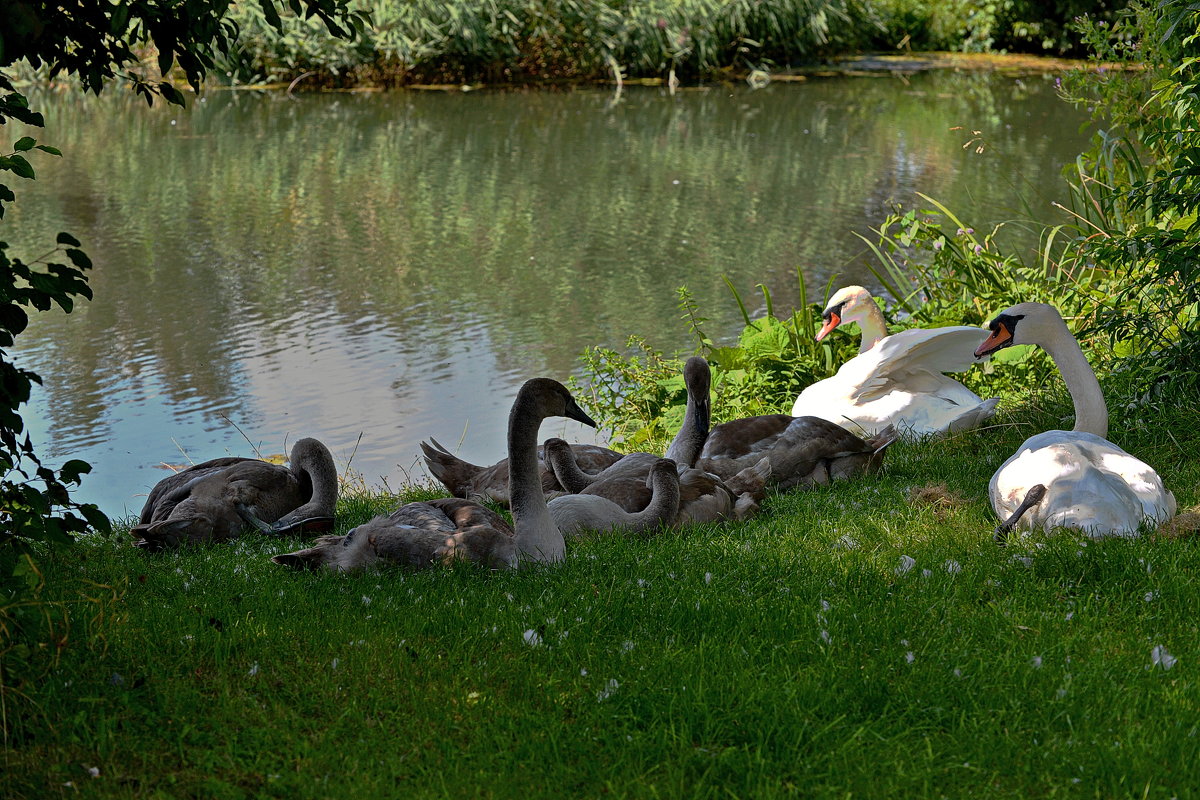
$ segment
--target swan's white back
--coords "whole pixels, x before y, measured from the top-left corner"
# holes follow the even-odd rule
[[[1048,488],[1045,498],[1022,517],[1019,524],[1023,527],[1040,528],[1067,527],[1081,530],[1095,537],[1110,535],[1135,536],[1145,521],[1162,522],[1174,516],[1177,504],[1173,494],[1165,489],[1159,476],[1152,468],[1106,439],[1087,432],[1050,430],[1029,438],[994,474],[989,486],[989,493],[994,510],[1001,519],[1006,519],[1022,501],[1031,486],[1040,483]]]

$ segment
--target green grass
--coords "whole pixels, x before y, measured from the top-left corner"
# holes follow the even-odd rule
[[[256,539],[147,557],[120,541],[89,542],[43,559],[49,583],[67,595],[83,580],[115,586],[121,595],[101,621],[88,620],[96,604],[83,607],[60,661],[31,692],[4,751],[4,797],[574,797],[1186,797],[1200,787],[1199,593],[1200,549],[1189,538],[1089,541],[1064,533],[995,546],[985,491],[990,474],[1027,434],[1060,423],[1065,408],[1051,401],[1045,410],[1010,414],[994,429],[932,443],[895,445],[883,476],[817,491],[773,496],[755,521],[642,538],[606,537],[574,542],[564,565],[492,575],[467,565],[424,573],[298,574],[273,565],[267,557],[297,544]],[[1195,408],[1145,411],[1114,422],[1114,439],[1158,468],[1183,508],[1200,501]],[[942,482],[968,502],[942,511],[907,501],[909,488]],[[338,525],[350,527],[391,503],[343,500]],[[1179,660],[1169,671],[1151,664],[1156,644]],[[903,555],[916,563],[898,573]]]

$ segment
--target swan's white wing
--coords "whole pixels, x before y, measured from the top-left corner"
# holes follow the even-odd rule
[[[874,399],[899,385],[913,393],[934,393],[949,383],[962,386],[945,378],[944,373],[965,371],[975,363],[974,351],[988,335],[987,330],[966,326],[955,326],[933,329],[911,329],[884,338],[870,350],[846,363],[838,374],[855,363],[855,370],[846,376],[858,386],[852,398],[863,401]],[[982,400],[962,387],[978,404]]]
[[[974,364],[974,349],[987,337],[987,330],[966,326],[908,330],[886,337],[869,350],[846,362],[834,377],[812,384],[802,392],[792,409],[792,416],[818,416],[869,433],[876,433],[890,423],[905,432],[921,435],[977,426],[994,411],[996,401],[986,401],[943,373],[962,371]]]

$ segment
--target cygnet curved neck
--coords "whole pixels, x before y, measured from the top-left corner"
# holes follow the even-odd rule
[[[674,465],[668,469],[655,467],[652,471],[650,478],[652,497],[646,508],[631,515],[635,528],[648,527],[660,522],[670,524],[678,514],[681,497],[678,474]]]
[[[339,479],[330,453],[322,444],[314,440],[302,440],[293,448],[293,469],[306,472],[312,487],[312,496],[306,505],[325,515],[333,515],[337,500]]]
[[[567,492],[574,494],[581,492],[594,482],[596,476],[587,474],[579,467],[569,446],[564,443],[560,446],[548,441],[544,446],[544,457],[559,482]]]

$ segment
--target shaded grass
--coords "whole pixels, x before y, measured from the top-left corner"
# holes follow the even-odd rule
[[[121,616],[75,639],[35,695],[39,708],[22,720],[4,755],[6,797],[44,797],[72,793],[109,797],[238,797],[631,796],[635,797],[920,796],[1189,796],[1200,783],[1196,730],[1199,597],[1192,583],[1200,555],[1191,539],[1087,541],[1068,534],[1022,539],[1002,549],[991,542],[994,517],[983,496],[989,475],[1026,435],[1058,422],[1065,408],[1052,402],[975,434],[893,448],[885,475],[820,491],[772,496],[757,520],[642,538],[594,537],[575,542],[561,566],[490,575],[466,565],[427,573],[299,574],[272,565],[268,557],[298,544],[255,539],[146,557],[121,542],[92,542],[46,558],[47,574],[63,587],[76,578],[116,585],[125,593]],[[1184,508],[1200,500],[1193,408],[1116,419],[1114,438],[1161,471]],[[951,509],[908,503],[910,488],[937,482],[969,501]],[[350,498],[340,504],[339,525],[348,527],[393,506],[391,499]],[[1156,644],[1179,660],[1169,671],[1151,663]]]

